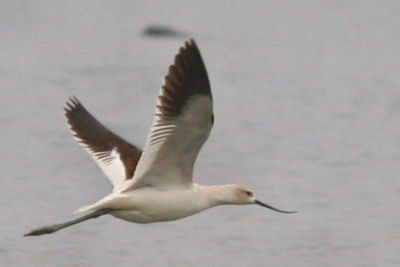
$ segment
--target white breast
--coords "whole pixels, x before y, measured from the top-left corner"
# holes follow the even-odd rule
[[[122,211],[117,211],[110,214],[114,216],[129,221],[139,223],[148,223],[162,221],[167,221],[179,219],[199,212],[211,206],[205,194],[196,185],[187,190],[175,190],[161,191],[152,187],[144,188],[121,194],[106,206],[113,206],[113,204],[125,210]]]

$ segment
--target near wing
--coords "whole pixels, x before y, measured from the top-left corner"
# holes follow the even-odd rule
[[[127,191],[138,187],[153,186],[158,188],[179,187],[188,187],[192,182],[192,176],[193,166],[200,149],[208,137],[213,124],[212,98],[208,76],[202,58],[194,40],[189,40],[180,50],[175,59],[175,63],[169,67],[169,72],[162,87],[158,98],[154,120],[151,130],[147,138],[146,146],[140,159],[134,177],[123,191]]]
[[[115,191],[125,180],[132,178],[138,161],[141,155],[141,150],[138,148],[132,145],[105,127],[87,111],[83,105],[79,102],[77,98],[73,97],[66,104],[65,112],[71,131],[78,142],[89,154],[99,166],[112,183]]]

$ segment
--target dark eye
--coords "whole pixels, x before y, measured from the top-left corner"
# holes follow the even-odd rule
[[[250,191],[246,191],[245,194],[250,197],[254,196],[252,195],[254,194]]]

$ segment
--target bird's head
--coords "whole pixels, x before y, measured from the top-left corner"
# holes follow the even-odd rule
[[[223,204],[234,204],[238,205],[249,204],[256,204],[262,207],[264,207],[273,210],[277,212],[290,214],[291,213],[296,213],[296,211],[286,211],[275,208],[257,199],[256,198],[253,191],[249,188],[247,186],[234,184],[232,185],[227,185],[225,190],[225,194],[224,200],[225,200]]]

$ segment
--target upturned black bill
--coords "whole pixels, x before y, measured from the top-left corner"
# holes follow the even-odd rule
[[[289,214],[295,213],[298,211],[286,211],[275,208],[258,200],[255,200],[255,204],[259,205],[263,207],[268,208],[277,212]]]

